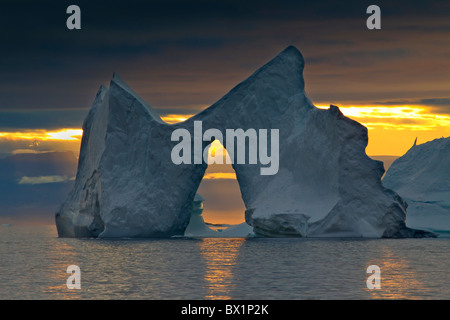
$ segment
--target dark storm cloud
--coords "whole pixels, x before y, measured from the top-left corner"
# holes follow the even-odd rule
[[[414,105],[420,105],[428,107],[431,107],[433,113],[450,114],[450,98],[425,98],[423,99],[397,100],[381,101],[376,101],[370,104],[374,105],[391,106],[400,106],[405,105],[403,106]]]
[[[425,98],[427,99],[411,100],[400,100],[384,101],[380,101],[374,102],[374,104],[381,105],[417,105],[436,106],[440,106],[449,107],[450,105],[450,98]]]
[[[430,98],[428,99],[422,99],[420,100],[420,104],[422,104],[430,106],[437,106],[450,107],[450,98]]]
[[[14,131],[17,129],[21,129],[25,128],[30,129],[46,129],[48,130],[64,128],[80,128],[88,112],[87,108],[84,110],[55,110],[21,111],[0,111],[0,131]]]
[[[382,8],[383,29],[376,33],[365,29],[366,9],[371,1],[257,1],[253,0],[145,1],[45,1],[2,1],[0,9],[0,39],[2,46],[0,53],[0,110],[83,109],[89,108],[100,84],[108,85],[113,72],[117,71],[145,100],[161,111],[177,109],[197,111],[199,107],[212,104],[235,85],[289,45],[294,44],[302,51],[306,60],[305,76],[310,97],[318,101],[335,101],[355,99],[381,99],[404,98],[406,85],[396,85],[416,79],[418,73],[432,86],[432,81],[442,81],[442,71],[426,72],[435,63],[436,55],[446,56],[450,51],[448,43],[438,43],[449,24],[445,22],[450,12],[450,8],[446,1],[402,1],[394,3],[380,0],[377,4]],[[66,7],[71,4],[80,5],[82,15],[82,30],[70,31],[66,28]],[[419,49],[414,48],[423,38],[430,42]],[[418,62],[416,75],[407,67]],[[430,53],[428,60],[420,55]],[[423,93],[412,87],[411,92]],[[379,92],[372,92],[375,86]]]

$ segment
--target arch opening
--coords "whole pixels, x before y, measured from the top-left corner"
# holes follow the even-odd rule
[[[236,173],[229,160],[229,156],[226,151],[225,147],[221,144],[219,140],[214,140],[208,147],[208,165],[201,182],[197,190],[197,194],[194,200],[194,208],[192,213],[190,222],[186,230],[186,235],[223,236],[229,232],[233,236],[245,236],[247,231],[251,232],[251,227],[245,223],[245,207],[238,182],[236,178]],[[235,229],[234,233],[229,231]],[[214,232],[209,232],[208,228]]]

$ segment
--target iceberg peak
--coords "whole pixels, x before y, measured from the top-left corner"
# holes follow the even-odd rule
[[[139,103],[152,119],[160,123],[165,123],[161,118],[156,110],[140,97],[135,91],[131,89],[125,81],[114,71],[109,87],[113,89],[112,95],[116,97],[127,96],[131,97],[131,101],[135,100]],[[118,105],[121,106],[125,106],[128,104],[124,103]]]
[[[279,81],[278,77],[282,76],[283,78],[292,80],[296,79],[300,80],[302,91],[304,88],[303,71],[305,63],[303,57],[301,53],[297,48],[293,46],[289,46],[277,55],[253,74],[256,75],[262,73],[266,76],[266,72],[269,73],[270,77],[268,77],[267,81]],[[269,80],[272,78],[274,80]]]
[[[303,65],[304,65],[304,61],[303,56],[301,53],[295,46],[291,45],[290,45],[282,51],[276,56],[281,57],[286,57]]]

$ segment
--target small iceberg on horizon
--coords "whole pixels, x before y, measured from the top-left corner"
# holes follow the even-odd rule
[[[202,215],[204,207],[203,203],[205,199],[201,195],[197,193],[194,198],[192,211],[190,220],[184,234],[185,237],[203,238],[208,237],[222,237],[226,238],[241,237],[249,237],[254,236],[253,228],[245,222],[240,224],[234,225],[229,226],[223,229],[215,230],[210,228],[205,222]]]

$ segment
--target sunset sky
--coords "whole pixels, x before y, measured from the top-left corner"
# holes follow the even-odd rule
[[[188,1],[180,0],[136,1],[5,1],[0,4],[0,157],[10,154],[70,150],[78,153],[81,134],[81,125],[101,84],[108,85],[113,73],[117,72],[142,98],[155,108],[166,121],[173,122],[188,118],[214,103],[235,86],[289,45],[295,45],[302,53],[306,63],[304,73],[307,95],[317,107],[327,107],[331,104],[338,105],[343,113],[369,127],[368,155],[403,155],[417,138],[419,144],[437,138],[450,136],[450,1],[376,1],[381,10],[381,30],[368,30],[366,26],[366,9],[373,1],[300,1],[210,0]],[[66,25],[66,7],[76,3],[81,9],[81,30],[67,30]]]

